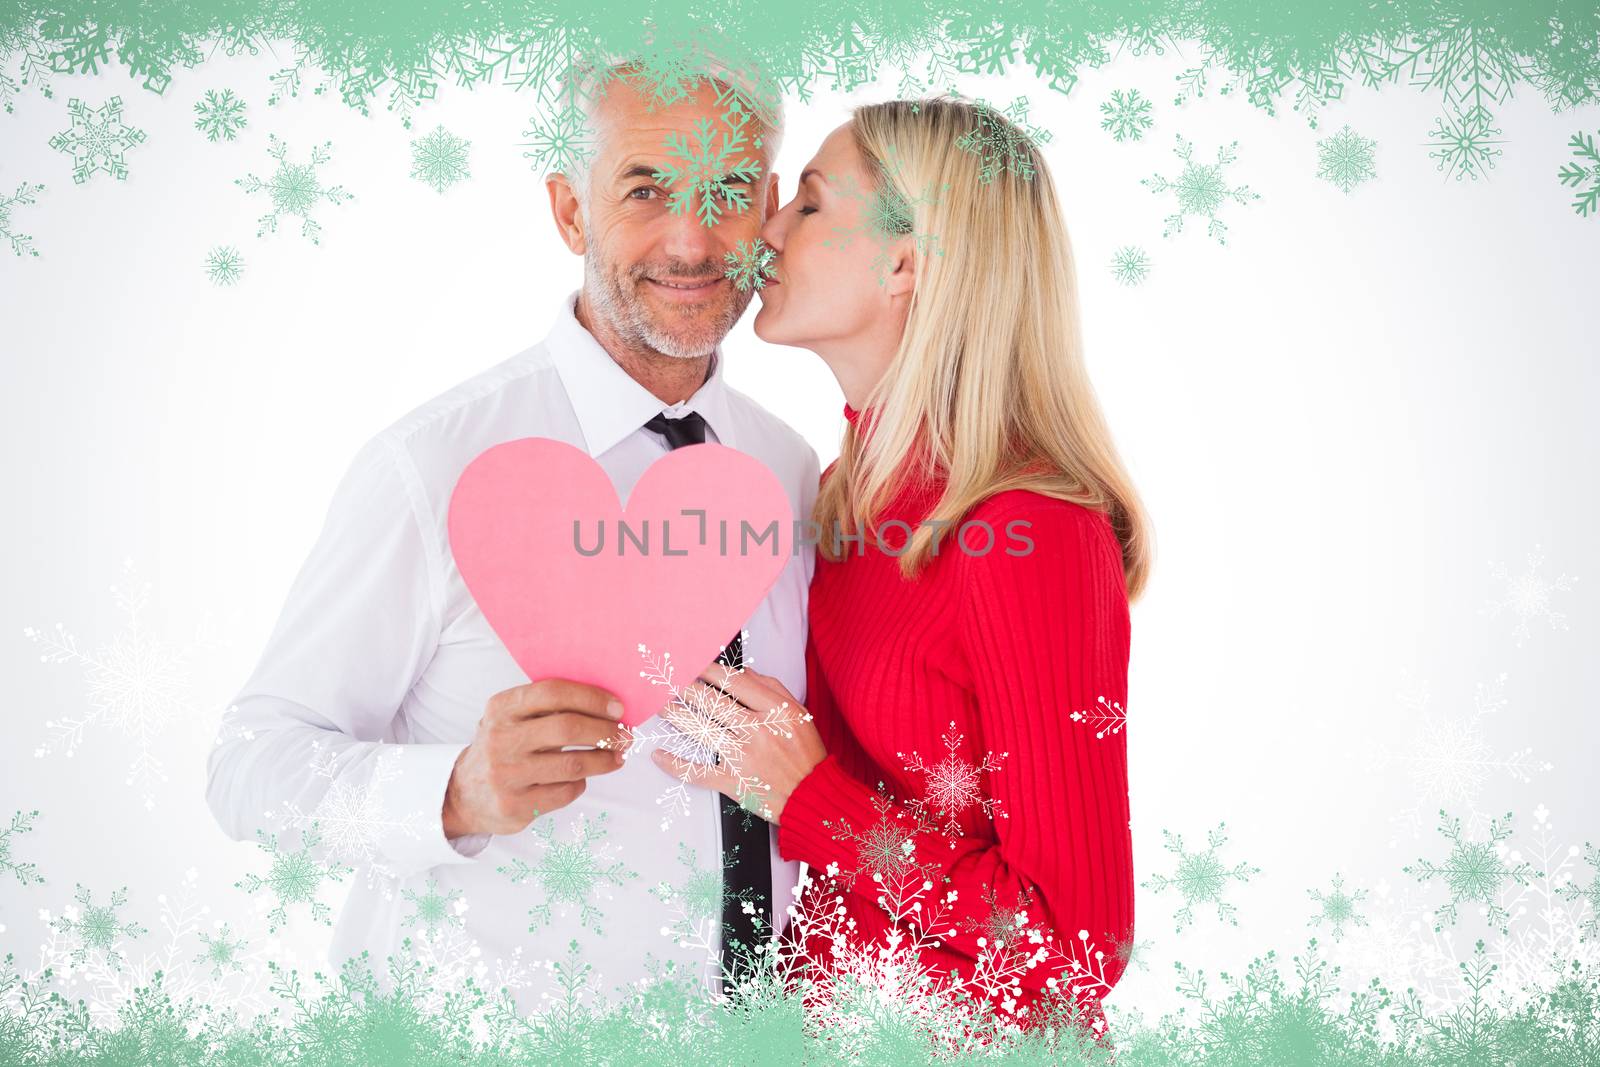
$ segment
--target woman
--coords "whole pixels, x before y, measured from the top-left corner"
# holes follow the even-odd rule
[[[738,774],[697,775],[664,751],[654,757],[667,769],[736,797],[738,779],[756,779],[782,855],[831,874],[844,906],[825,931],[801,902],[786,930],[824,968],[843,959],[826,942],[846,928],[858,944],[914,946],[928,970],[975,983],[1002,1010],[1037,1019],[1052,987],[1102,1031],[1100,999],[1120,978],[1133,925],[1133,883],[1123,714],[1129,646],[1128,604],[1144,587],[1151,554],[1145,516],[1115,451],[1082,365],[1071,252],[1048,169],[1021,131],[987,106],[941,98],[864,105],[828,136],[803,173],[797,196],[763,226],[762,237],[778,255],[753,328],[764,341],[813,349],[838,377],[848,419],[838,460],[825,471],[813,518],[822,530],[810,600],[807,722],[788,737],[758,731],[736,756]],[[750,670],[728,677],[715,666],[701,677],[740,702],[734,714],[799,703],[777,680]],[[971,144],[1011,144],[996,170]]]

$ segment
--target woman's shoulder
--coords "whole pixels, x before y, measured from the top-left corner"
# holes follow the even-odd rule
[[[1029,489],[1010,489],[991,494],[973,506],[959,525],[981,522],[993,530],[996,538],[1013,547],[1010,557],[1025,556],[1038,552],[1050,556],[1071,555],[1101,555],[1111,565],[1121,568],[1122,549],[1108,515],[1089,506]],[[1015,550],[1020,544],[1026,551]]]
[[[1102,526],[1109,532],[1111,528],[1109,517],[1103,512],[1080,503],[1025,488],[1016,488],[994,493],[982,499],[970,509],[967,521],[979,518],[992,522],[996,519],[1028,518],[1037,519],[1059,525],[1074,525],[1089,528]]]

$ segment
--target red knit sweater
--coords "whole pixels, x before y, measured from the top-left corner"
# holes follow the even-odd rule
[[[1032,1007],[1051,976],[1076,996],[1089,1022],[1104,1027],[1099,1001],[1121,977],[1135,918],[1124,709],[1130,630],[1120,546],[1104,514],[1026,490],[1012,490],[982,501],[963,521],[984,520],[995,532],[987,554],[980,526],[968,529],[964,553],[946,529],[937,555],[913,583],[900,578],[897,556],[879,550],[872,535],[839,563],[819,558],[810,594],[806,700],[829,754],[794,790],[781,813],[777,842],[783,857],[808,863],[817,877],[832,863],[855,877],[843,894],[854,942],[882,946],[891,919],[878,900],[885,884],[921,886],[894,857],[906,836],[934,886],[921,897],[925,914],[954,889],[938,927],[950,932],[920,956],[930,968],[971,978],[986,938],[992,959],[997,935],[1023,954],[1038,947],[1009,933],[1019,902],[1028,925],[1051,936],[1049,957],[1022,975],[1017,1007]],[[878,520],[898,518],[915,527],[935,503],[942,484],[906,485]],[[882,536],[892,551],[904,545],[905,528],[890,525]],[[813,937],[806,947],[813,960],[826,960],[827,940]],[[1007,530],[1013,519],[1033,545],[1032,552]],[[886,810],[874,804],[880,781],[893,802]]]

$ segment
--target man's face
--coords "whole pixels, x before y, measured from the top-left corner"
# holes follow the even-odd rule
[[[601,145],[591,165],[588,218],[584,227],[585,289],[593,315],[609,324],[625,343],[684,359],[708,355],[738,320],[755,293],[752,287],[741,291],[726,276],[725,254],[755,241],[769,211],[776,210],[777,185],[770,173],[767,148],[754,145],[761,132],[753,116],[740,127],[730,124],[711,84],[702,81],[692,94],[651,111],[636,82],[620,79],[610,83],[600,107]],[[718,192],[707,205],[694,185],[701,174],[714,177],[749,200],[742,210]],[[657,182],[651,174],[671,167],[677,170],[676,180]],[[743,175],[726,172],[746,159],[758,163]],[[719,210],[713,225],[701,220],[707,207]],[[671,199],[676,192],[684,202],[673,212]],[[669,134],[681,150],[667,146]]]

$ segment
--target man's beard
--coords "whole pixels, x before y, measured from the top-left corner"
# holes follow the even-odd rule
[[[647,348],[675,358],[692,359],[709,355],[743,313],[753,293],[739,294],[735,289],[735,298],[724,305],[724,313],[704,327],[695,327],[686,332],[663,329],[637,289],[647,275],[642,269],[636,278],[615,270],[610,262],[592,252],[584,256],[586,293],[590,299],[590,314],[613,329],[623,342],[635,348]],[[698,308],[686,307],[685,322],[700,313]],[[660,272],[666,277],[672,278],[677,272],[670,268]],[[701,273],[700,280],[706,280],[707,274]]]

